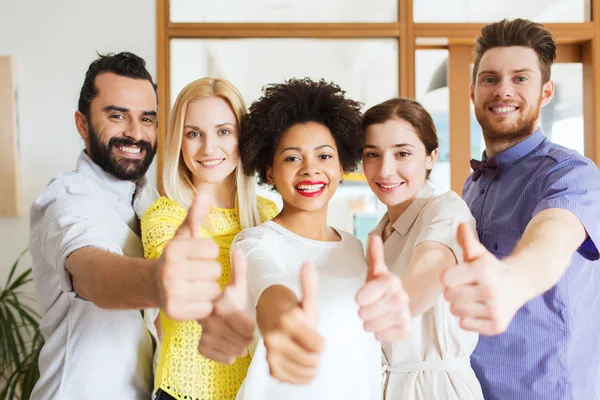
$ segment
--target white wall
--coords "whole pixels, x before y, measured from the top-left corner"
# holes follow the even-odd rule
[[[106,0],[95,2],[84,0],[0,0],[0,54],[16,56],[18,97],[17,104],[23,216],[19,217],[0,217],[0,287],[5,280],[14,260],[28,242],[29,220],[29,209],[32,202],[54,175],[63,170],[73,169],[83,143],[74,127],[73,117],[84,76],[88,66],[96,57],[96,53],[131,51],[145,59],[150,73],[156,77],[155,0]],[[23,267],[29,266],[30,260],[26,258]]]

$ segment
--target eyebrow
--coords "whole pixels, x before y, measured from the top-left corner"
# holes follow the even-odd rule
[[[284,149],[279,153],[281,154],[284,152],[290,150],[301,151],[303,150],[299,147],[289,147]],[[335,151],[335,150],[332,146],[325,144],[326,145],[321,145],[314,148],[314,150],[320,150],[326,147],[328,147]]]
[[[216,124],[215,127],[219,128],[225,126],[230,126],[235,127],[235,123],[225,122],[224,123]],[[188,128],[197,130],[201,130],[198,126],[192,125],[185,125],[184,128]]]
[[[531,69],[529,68],[523,68],[514,70],[510,71],[513,73],[518,73],[527,72],[531,73],[535,72]],[[479,74],[476,75],[490,74],[497,75],[498,73],[498,71],[490,70],[483,70],[477,73]]]
[[[405,147],[407,146],[415,148],[416,147],[411,144],[407,143],[400,143],[392,146],[392,147],[397,148]],[[364,146],[365,150],[366,148],[373,149],[378,149],[378,146],[368,144]]]
[[[130,109],[113,105],[109,105],[103,109],[104,112],[113,111],[115,111],[125,113],[129,113]],[[157,116],[157,112],[155,111],[143,111],[142,114],[144,116]]]

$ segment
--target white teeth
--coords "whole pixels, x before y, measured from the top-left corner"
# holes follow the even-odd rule
[[[224,161],[222,158],[221,160],[217,160],[204,162],[200,161],[201,164],[205,166],[212,166],[217,165],[223,162]]]
[[[400,183],[392,185],[386,185],[380,184],[381,187],[385,189],[390,189],[400,186]]]
[[[514,107],[496,107],[491,109],[495,112],[511,112],[516,110],[518,108]]]
[[[323,184],[318,184],[316,185],[301,185],[297,186],[297,189],[301,190],[308,193],[313,193],[318,191],[322,189],[325,185]]]
[[[133,154],[137,154],[141,152],[141,148],[137,147],[128,147],[123,146],[119,147],[120,152],[121,151]]]

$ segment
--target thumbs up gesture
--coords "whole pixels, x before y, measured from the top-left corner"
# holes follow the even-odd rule
[[[368,271],[365,285],[359,290],[356,296],[356,300],[359,306],[359,315],[364,322],[365,331],[374,332],[378,341],[389,342],[403,339],[409,334],[411,325],[409,303],[408,296],[404,289],[400,278],[390,273],[384,261],[382,239],[376,235],[370,235],[367,247],[367,257]]]
[[[245,311],[247,299],[246,259],[242,251],[238,248],[232,255],[232,277],[229,284],[215,302],[212,314],[200,322],[203,327],[198,349],[202,355],[215,361],[227,364],[232,364],[236,358],[245,356],[253,339],[254,323]]]
[[[323,344],[323,339],[317,331],[318,311],[318,273],[315,266],[311,263],[307,263],[302,266],[301,277],[302,299],[298,305],[283,313],[276,327],[263,335],[267,353],[267,359],[271,375],[280,381],[295,384],[308,384],[316,376]]]
[[[460,318],[462,328],[487,335],[493,335],[503,333],[518,310],[523,303],[518,294],[519,285],[512,282],[510,278],[507,264],[499,260],[481,244],[472,230],[467,224],[463,223],[459,227],[457,233],[457,240],[463,251],[464,263],[446,270],[442,276],[442,283],[444,287],[444,296],[451,304],[451,312]]]
[[[205,318],[213,311],[213,300],[221,293],[217,280],[221,273],[221,265],[217,260],[219,249],[212,239],[199,238],[199,231],[208,208],[208,200],[201,194],[197,194],[185,220],[177,230],[173,238],[166,246],[159,261],[156,278],[156,284],[158,291],[160,308],[172,319],[181,321]]]

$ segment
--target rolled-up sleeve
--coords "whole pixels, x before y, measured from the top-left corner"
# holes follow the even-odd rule
[[[74,291],[71,278],[66,268],[66,260],[76,250],[86,247],[94,247],[117,254],[122,255],[122,250],[118,243],[118,239],[108,231],[106,224],[102,222],[102,215],[97,215],[94,205],[95,201],[82,195],[81,198],[64,198],[58,197],[44,203],[43,207],[34,207],[35,213],[32,213],[31,230],[31,235],[37,238],[35,245],[39,246],[40,252],[48,264],[52,266],[59,279],[61,290],[69,292]]]
[[[532,217],[544,210],[554,208],[559,208],[567,210],[574,214],[583,225],[589,236],[581,245],[577,251],[580,255],[589,260],[594,261],[600,258],[599,248],[600,238],[600,171],[589,159],[573,157],[565,160],[561,160],[546,174],[542,184],[540,200],[533,213]]]

